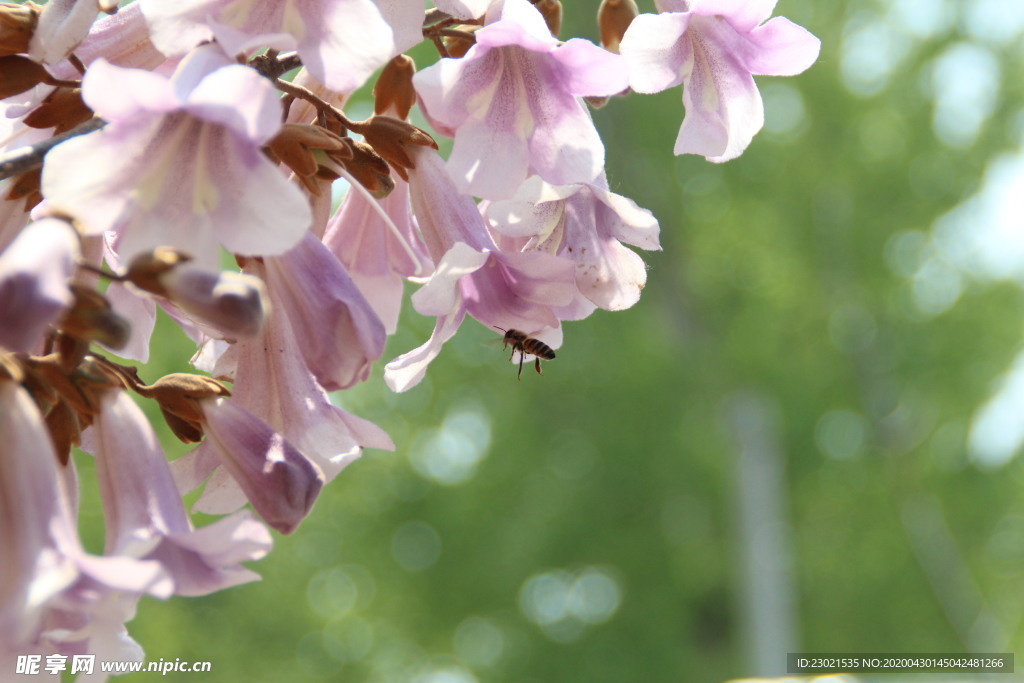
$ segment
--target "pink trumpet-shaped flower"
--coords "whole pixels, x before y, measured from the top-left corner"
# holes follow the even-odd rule
[[[159,563],[118,556],[98,557],[86,554],[78,541],[72,495],[68,488],[74,484],[72,471],[60,469],[42,417],[26,391],[13,382],[0,380],[0,470],[0,510],[6,511],[0,522],[0,546],[5,550],[0,569],[0,661],[13,652],[47,641],[52,651],[70,652],[80,643],[88,646],[124,633],[123,623],[132,617],[136,600],[145,592],[167,598],[173,585]],[[76,627],[71,631],[58,628],[54,622],[73,621]],[[113,612],[96,609],[99,604],[120,606]]]
[[[409,172],[412,203],[425,244],[436,265],[430,280],[412,296],[413,305],[420,314],[438,317],[434,333],[426,344],[389,362],[385,369],[385,380],[394,391],[404,391],[420,381],[428,364],[439,352],[441,345],[453,336],[467,312],[485,326],[524,330],[556,347],[561,340],[556,308],[568,306],[573,300],[575,292],[573,262],[544,252],[499,251],[487,230],[473,198],[457,191],[436,151],[418,147],[413,152],[417,166]]]
[[[523,252],[538,251],[554,254],[574,262],[576,287],[589,302],[605,310],[622,310],[636,303],[646,282],[646,265],[636,253],[623,246],[622,242],[650,250],[659,250],[659,223],[650,212],[637,206],[632,200],[609,191],[602,176],[599,183],[554,187],[533,176],[518,189],[515,199],[491,203],[487,208],[486,214],[493,227],[505,237],[496,240],[506,250],[516,244]]]
[[[633,20],[620,43],[620,50],[630,67],[629,85],[639,93],[654,93],[683,83],[683,100],[686,113],[675,144],[675,154],[695,153],[715,162],[725,162],[740,155],[764,124],[763,104],[752,75],[795,75],[810,67],[819,55],[820,41],[805,29],[779,16],[768,21],[777,0],[658,0],[662,14],[642,14]]]
[[[216,268],[219,243],[238,255],[282,254],[302,237],[311,220],[310,208],[301,191],[287,180],[259,149],[280,129],[280,104],[273,86],[253,69],[230,62],[211,45],[185,59],[170,80],[153,72],[115,67],[100,60],[91,65],[83,81],[83,99],[109,124],[102,130],[72,139],[51,150],[44,165],[42,187],[51,209],[78,218],[89,235],[115,229],[121,233],[116,247],[123,263],[160,245],[175,247]]]
[[[259,269],[275,302],[279,302],[279,315],[286,316],[297,337],[302,340],[300,350],[309,368],[323,387],[330,391],[348,388],[368,378],[372,364],[383,355],[386,333],[384,326],[343,266],[317,238],[308,231],[298,245],[282,256],[265,259],[265,267]]]
[[[579,38],[562,43],[552,37],[540,12],[525,0],[505,0],[499,19],[475,32],[476,43],[461,59],[444,59],[416,74],[414,82],[426,114],[438,130],[454,132],[455,141],[448,165],[461,191],[493,200],[509,197],[531,171],[555,185],[593,181],[604,167],[604,147],[580,97],[614,95],[628,86],[628,73],[622,58]]]
[[[67,283],[75,269],[75,260],[80,251],[78,236],[69,224],[61,220],[51,218],[40,220],[27,227],[0,255],[0,348],[10,351],[29,352],[39,344],[48,328],[73,300]]]
[[[337,92],[352,92],[364,83],[371,74],[393,56],[395,47],[392,31],[372,0],[263,0],[256,2],[245,0],[140,0],[141,9],[152,29],[154,44],[167,55],[184,54],[203,41],[215,38],[230,55],[247,53],[263,47],[297,51],[307,69],[319,81]]]
[[[168,464],[149,423],[139,407],[122,391],[109,391],[102,397],[99,415],[89,435],[88,449],[94,454],[107,525],[106,552],[158,560],[171,575],[176,595],[201,595],[258,579],[258,575],[242,567],[239,562],[256,560],[266,555],[272,543],[269,531],[243,511],[198,530],[194,529],[186,513]]]
[[[309,513],[324,483],[324,476],[320,468],[285,439],[283,435],[249,412],[228,399],[218,398],[207,398],[200,401],[204,414],[208,443],[195,451],[205,450],[207,462],[211,448],[218,458],[215,464],[220,464],[244,493],[246,498],[266,523],[281,533],[291,533]],[[203,463],[197,459],[192,462]]]

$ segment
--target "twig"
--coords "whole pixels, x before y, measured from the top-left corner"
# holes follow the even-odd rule
[[[350,120],[338,109],[318,96],[310,90],[300,85],[280,79],[275,79],[275,86],[287,94],[306,101],[314,105],[317,109],[334,117],[350,130],[356,130],[360,125]]]
[[[98,117],[94,117],[71,130],[44,141],[16,149],[0,156],[0,181],[37,168],[42,164],[44,156],[54,147],[71,138],[96,131],[105,126],[106,122]]]

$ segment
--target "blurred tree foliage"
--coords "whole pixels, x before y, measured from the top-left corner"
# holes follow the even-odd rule
[[[969,21],[984,3],[782,0],[776,10],[822,38],[821,60],[807,73],[792,79],[760,79],[769,123],[741,158],[722,166],[670,154],[682,113],[680,91],[614,100],[593,115],[606,139],[611,185],[660,217],[664,252],[644,255],[650,266],[648,288],[635,308],[566,325],[565,344],[542,378],[528,371],[518,383],[493,331],[469,322],[432,366],[424,384],[404,395],[390,395],[378,378],[337,398],[346,408],[383,426],[399,445],[396,453],[369,451],[330,486],[309,519],[255,568],[264,580],[203,599],[145,600],[130,628],[152,659],[211,660],[207,681],[715,681],[757,673],[747,655],[736,443],[725,408],[736,396],[755,395],[773,417],[782,470],[783,517],[799,649],[806,651],[1022,651],[1024,595],[1024,466],[1016,459],[996,469],[974,465],[966,445],[972,417],[988,399],[1020,347],[1023,298],[1017,285],[947,269],[928,280],[935,220],[977,191],[991,158],[1021,146],[1022,34],[987,43]],[[941,56],[957,46],[980,47],[996,61],[998,94],[975,139],[943,139],[933,122]],[[417,346],[429,333],[430,323],[408,310],[386,358]],[[597,37],[588,9],[568,2],[565,34]],[[157,375],[188,353],[155,359]],[[83,516],[96,540],[96,515]]]

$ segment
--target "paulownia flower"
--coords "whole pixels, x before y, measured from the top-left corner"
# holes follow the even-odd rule
[[[683,101],[686,112],[675,145],[675,154],[695,153],[705,156],[709,161],[724,162],[740,155],[764,124],[763,104],[752,75],[793,76],[810,67],[819,55],[820,41],[805,29],[779,16],[768,21],[777,0],[656,0],[661,15],[641,14],[632,21],[620,44],[620,52],[630,66],[629,85],[639,93],[655,93],[683,83]]]
[[[72,303],[73,297],[67,283],[75,268],[75,260],[79,253],[79,239],[73,228],[62,220],[49,218],[37,221],[23,230],[18,236],[0,255],[0,347],[9,351],[29,352],[37,346],[51,323],[55,322],[63,310]]]
[[[48,154],[43,171],[42,187],[50,209],[77,217],[88,234],[117,229],[121,233],[116,246],[123,263],[158,246],[176,247],[210,266],[217,267],[218,243],[240,255],[279,254],[297,243],[312,220],[309,205],[301,191],[289,182],[259,149],[281,128],[280,104],[274,87],[254,70],[231,62],[212,45],[199,49],[182,62],[170,80],[153,72],[115,67],[100,59],[89,67],[83,83],[83,98],[108,124],[105,129],[61,143]]]
[[[598,176],[604,165],[604,147],[580,97],[613,95],[627,88],[628,74],[622,58],[579,38],[561,43],[551,35],[540,12],[525,0],[506,0],[497,19],[475,32],[476,43],[461,59],[444,59],[416,74],[413,82],[429,120],[443,134],[454,134],[455,140],[448,166],[460,190],[487,199],[508,198],[531,171],[554,184],[589,182]]]
[[[202,42],[216,38],[226,52],[232,55],[249,52],[262,47],[297,51],[307,69],[319,81],[337,92],[352,92],[364,83],[371,74],[393,56],[395,49],[393,32],[372,0],[221,0],[140,0],[141,9],[151,27],[153,44],[167,55],[183,54]]]

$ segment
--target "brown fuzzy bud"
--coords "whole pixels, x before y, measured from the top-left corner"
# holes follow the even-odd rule
[[[355,179],[375,197],[379,199],[387,196],[394,189],[395,183],[390,176],[389,167],[386,161],[366,142],[347,140],[352,155],[348,159],[337,157],[332,153],[331,157],[347,170]]]
[[[143,290],[166,298],[168,295],[164,286],[160,281],[160,276],[180,264],[190,261],[192,257],[172,247],[161,246],[148,253],[137,256],[130,264],[124,278]]]
[[[614,53],[619,53],[619,44],[632,20],[640,13],[634,0],[602,0],[598,13],[598,21],[601,37],[602,47]]]
[[[209,377],[182,373],[174,373],[163,377],[153,384],[136,388],[138,394],[157,401],[168,425],[178,438],[187,444],[199,441],[203,435],[202,425],[205,419],[202,408],[198,403],[199,399],[215,396],[229,396],[230,392],[221,384]]]
[[[29,90],[45,80],[50,76],[43,66],[25,57],[16,55],[0,57],[0,100]]]
[[[431,136],[424,131],[409,123],[389,116],[375,115],[360,124],[354,131],[362,135],[366,141],[380,157],[389,163],[404,180],[408,180],[406,169],[414,168],[415,165],[406,148],[409,145],[425,146],[437,150],[438,146]]]
[[[558,0],[540,0],[535,3],[535,7],[540,11],[553,37],[557,38],[560,31],[562,19],[562,3]]]
[[[29,44],[38,22],[39,8],[32,3],[26,3],[22,5],[7,3],[0,3],[0,56],[8,56],[21,53],[27,53],[29,49]]]
[[[130,335],[130,325],[113,311],[109,303],[103,296],[94,290],[72,283],[70,287],[75,301],[65,314],[58,326],[64,333],[83,341],[96,341],[114,349],[122,348],[128,342]]]
[[[453,35],[444,35],[443,42],[449,57],[454,58],[462,58],[476,42],[471,37],[473,34],[467,31],[464,37]],[[471,27],[462,27],[466,29]]]
[[[375,101],[375,114],[382,114],[387,112],[401,119],[406,119],[411,109],[416,102],[416,95],[413,85],[413,77],[415,73],[415,62],[407,55],[399,54],[384,67],[374,86],[373,93]]]
[[[279,163],[287,165],[313,194],[319,196],[320,188],[314,179],[318,175],[322,158],[315,150],[345,155],[350,153],[347,145],[341,136],[320,126],[308,124],[285,123],[279,133],[268,145],[268,150],[272,158]]]

